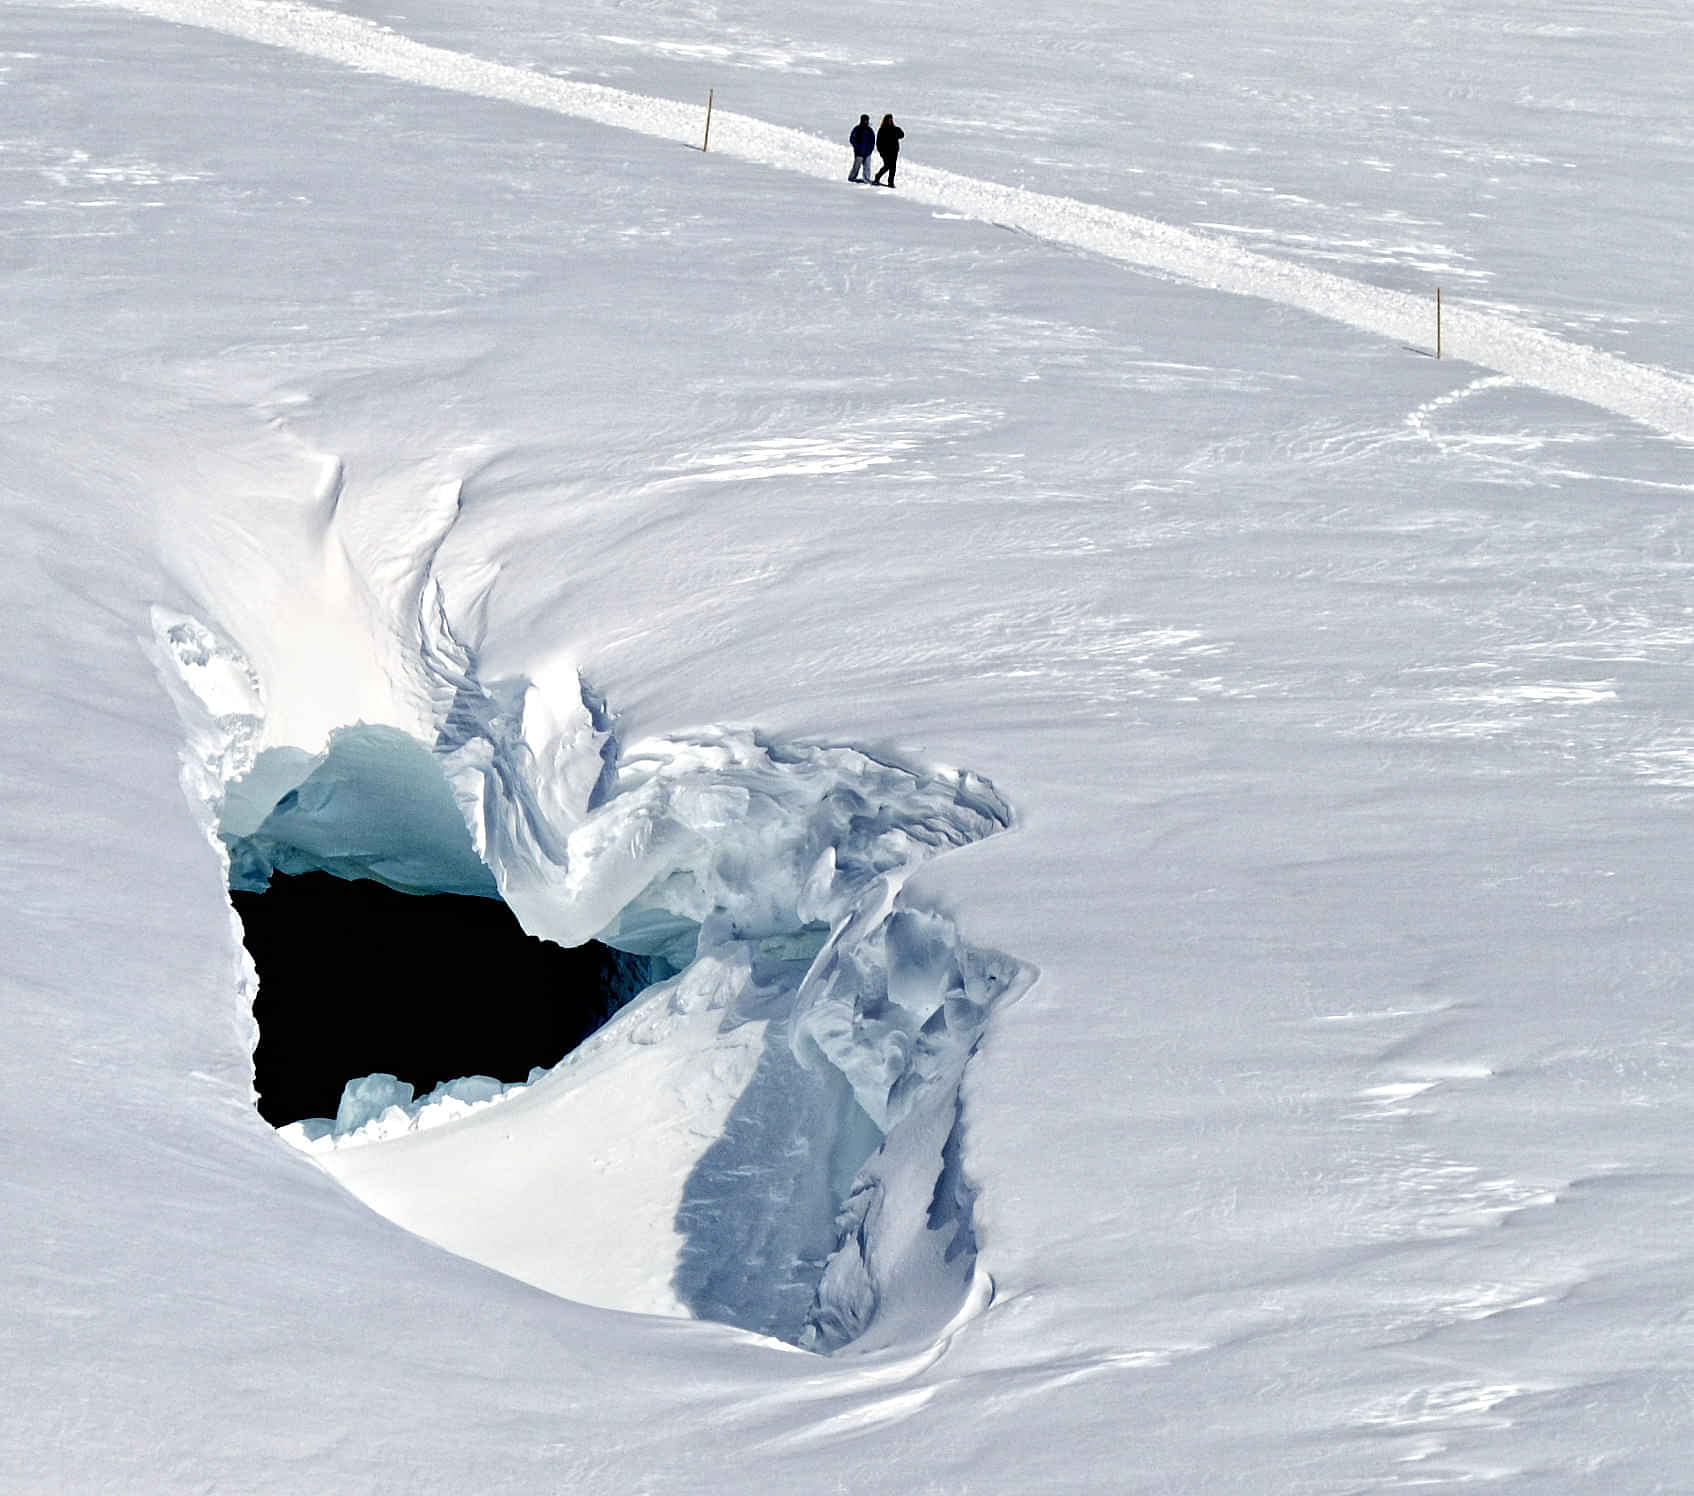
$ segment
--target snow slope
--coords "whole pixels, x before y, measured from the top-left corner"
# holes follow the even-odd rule
[[[705,118],[695,107],[592,84],[560,81],[413,41],[365,20],[282,0],[124,0],[129,7],[162,18],[200,25],[410,82],[527,105],[709,149],[714,123],[719,153],[827,178],[838,173],[840,145],[726,110]],[[920,166],[907,166],[905,191],[929,205],[1227,291],[1259,296],[1401,341],[1433,339],[1431,310],[1409,295],[1258,254],[1222,238],[1204,236],[1146,217]],[[1445,352],[1534,386],[1629,416],[1669,435],[1694,438],[1694,386],[1686,376],[1638,365],[1563,339],[1513,317],[1461,307],[1442,319]]]
[[[1676,1489],[1687,1451],[1687,876],[1687,421],[1685,16],[1657,5],[1298,6],[1212,18],[1165,6],[913,16],[878,4],[848,36],[824,10],[434,3],[375,18],[441,55],[299,7],[201,6],[195,20],[282,27],[284,47],[110,7],[12,4],[0,16],[6,321],[7,714],[0,951],[9,1037],[4,1484],[10,1489],[1124,1490],[1350,1491],[1487,1481],[1512,1490]],[[418,624],[436,607],[484,682],[528,682],[558,740],[592,744],[579,683],[603,701],[619,744],[779,743],[992,783],[1014,826],[913,867],[900,896],[1040,979],[990,1016],[968,1067],[948,1178],[970,1196],[979,1274],[950,1325],[918,1262],[892,1263],[872,1334],[824,1359],[718,1323],[585,1307],[447,1253],[371,1213],[251,1111],[247,996],[216,854],[195,809],[266,749],[282,783],[355,722],[436,739],[442,674]],[[649,101],[628,131],[557,112],[577,81],[728,106],[720,154],[656,139]],[[897,194],[849,189],[803,139],[891,106],[910,131]],[[1465,362],[1421,358],[1397,307],[1458,269]],[[416,1137],[336,1153],[366,1169],[430,1139],[464,1149],[530,1093]],[[602,1232],[617,1213],[563,1139],[558,1216]],[[625,1070],[587,1124],[636,1136],[664,1084]],[[691,1307],[616,1230],[600,1247],[655,1309]],[[529,68],[534,94],[492,97],[471,58]]]

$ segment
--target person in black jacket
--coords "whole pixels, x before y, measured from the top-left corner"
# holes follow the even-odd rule
[[[849,142],[854,154],[854,162],[849,174],[848,181],[869,184],[871,179],[870,156],[876,142],[876,133],[870,123],[868,115],[862,114],[859,122],[850,133]]]
[[[875,145],[882,163],[873,180],[873,184],[881,184],[886,173],[888,187],[894,188],[898,155],[904,131],[896,125],[891,114],[885,114],[875,134]]]

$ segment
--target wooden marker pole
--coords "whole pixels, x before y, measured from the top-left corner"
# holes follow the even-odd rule
[[[1436,325],[1435,356],[1439,361],[1442,357],[1442,288],[1436,287]]]
[[[705,128],[702,151],[706,152],[709,147],[709,138],[714,94],[714,90],[709,89],[707,110],[705,120]]]

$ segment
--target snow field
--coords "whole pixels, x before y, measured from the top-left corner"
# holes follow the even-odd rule
[[[910,162],[901,168],[902,193],[920,203],[1226,292],[1263,298],[1421,349],[1434,343],[1432,302],[1247,250],[1233,242],[1113,209],[975,179]],[[704,139],[702,114],[697,107],[596,85],[555,79],[416,42],[368,21],[287,0],[120,0],[128,7],[159,18],[197,25],[410,82],[540,108],[684,144]],[[1442,321],[1445,355],[1510,377],[1527,386],[1598,407],[1680,440],[1694,441],[1694,380],[1679,372],[1641,366],[1500,314],[1449,304]],[[841,176],[842,146],[724,109],[711,116],[715,150],[734,158],[826,178]]]
[[[1259,301],[1218,296],[967,221],[937,225],[902,199],[769,172],[99,8],[7,8],[7,158],[30,203],[7,217],[9,587],[0,959],[16,1073],[5,1093],[8,1306],[0,1483],[22,1491],[264,1489],[712,1490],[1341,1492],[1448,1484],[1578,1492],[1676,1489],[1688,1443],[1679,1314],[1688,1294],[1687,605],[1686,453],[1642,428]],[[1017,826],[918,866],[906,903],[1041,968],[1042,981],[994,1014],[965,1073],[962,1184],[944,1112],[904,1134],[944,1177],[898,1168],[849,1202],[897,1258],[872,1329],[843,1354],[814,1358],[722,1324],[589,1309],[442,1251],[371,1213],[253,1116],[245,1005],[215,859],[175,785],[183,731],[136,652],[152,604],[244,649],[260,682],[256,749],[312,743],[359,719],[429,745],[440,721],[408,586],[434,545],[450,621],[485,682],[528,680],[555,725],[580,721],[584,675],[616,710],[621,743],[857,744],[879,765],[970,764],[1017,805]],[[1683,360],[1673,267],[1683,218],[1674,123],[1641,127],[1640,100],[1681,89],[1672,45],[1612,68],[1616,37],[1679,26],[1662,8],[1300,6],[1220,29],[1190,7],[1067,12],[1053,50],[1004,69],[1044,175],[1097,199],[1094,121],[1148,106],[1094,63],[1104,42],[1206,95],[1206,135],[1160,115],[1155,130],[1233,186],[1293,142],[1335,164],[1320,205],[1204,204],[1206,219],[1318,234],[1294,260],[1350,244],[1401,290],[1434,239],[1534,322]],[[1401,23],[1562,66],[1532,90],[1568,103],[1493,112],[1494,154],[1546,155],[1489,185],[1486,141],[1425,183],[1427,231],[1374,222],[1358,174],[1398,185],[1454,141],[1378,114],[1404,98],[1353,61]],[[419,3],[405,20],[456,51],[510,57],[557,8]],[[897,1292],[938,1281],[954,1232],[889,1230],[971,1194],[978,1272],[953,1325]],[[949,12],[931,63],[969,73],[1059,27],[997,9]],[[692,9],[622,14],[629,87],[650,90]],[[756,1018],[699,1088],[722,1103],[777,1045]],[[1174,222],[1201,212],[1144,151],[1147,213]],[[1609,301],[1574,308],[1554,258],[1580,243]],[[523,1096],[431,1133],[338,1155],[350,1163],[492,1125]],[[998,178],[972,117],[930,155]],[[832,49],[819,14],[787,8],[798,53]],[[218,784],[232,749],[214,732],[191,743]],[[1431,75],[1454,111],[1490,81]],[[831,1264],[841,1306],[858,1303],[852,1253]],[[720,1014],[648,1013],[710,1034]],[[628,1291],[680,1297],[661,1271]]]

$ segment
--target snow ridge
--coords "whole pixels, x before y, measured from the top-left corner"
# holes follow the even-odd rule
[[[1224,239],[1098,205],[903,162],[901,193],[910,200],[1209,288],[1271,301],[1419,348],[1431,340],[1434,313],[1428,300],[1256,253]],[[694,146],[701,138],[700,106],[549,76],[411,40],[375,23],[288,0],[113,0],[124,9],[281,48],[406,82],[523,105]],[[1451,305],[1444,315],[1444,350],[1452,357],[1632,420],[1670,437],[1694,442],[1694,380],[1682,373],[1636,364],[1504,315]],[[720,109],[711,118],[714,153],[831,180],[841,177],[845,147],[828,139]]]

